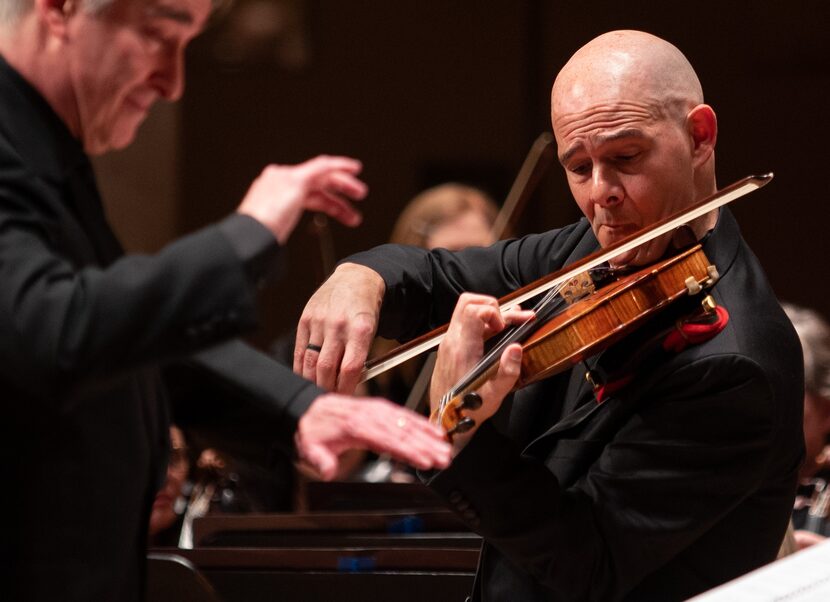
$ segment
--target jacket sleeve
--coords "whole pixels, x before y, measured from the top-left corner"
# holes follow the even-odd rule
[[[235,338],[190,356],[179,364],[192,369],[193,375],[200,383],[199,391],[216,391],[218,387],[222,394],[210,394],[203,398],[176,405],[177,421],[182,410],[191,412],[185,423],[201,422],[205,420],[206,403],[214,403],[209,409],[210,421],[223,423],[223,428],[230,422],[236,432],[244,421],[245,439],[256,439],[258,433],[265,440],[275,442],[284,451],[290,454],[294,451],[293,438],[299,420],[314,400],[326,392],[311,382],[297,375],[288,367]],[[239,421],[240,415],[245,416],[247,420]]]
[[[237,214],[173,243],[154,255],[126,255],[105,267],[91,265],[83,250],[87,239],[78,221],[62,201],[60,186],[29,175],[14,166],[2,165],[0,184],[0,322],[0,351],[3,380],[35,397],[48,398],[72,388],[112,378],[163,360],[180,357],[226,340],[253,327],[256,322],[255,294],[257,283],[272,272],[280,249],[270,232],[253,219]]]
[[[433,477],[429,484],[443,495],[485,539],[544,586],[571,600],[614,600],[631,589],[719,522],[762,482],[774,434],[773,395],[763,372],[755,362],[738,355],[705,358],[664,375],[636,401],[629,398],[614,401],[637,404],[637,409],[607,444],[589,439],[560,440],[557,454],[567,461],[569,453],[581,458],[596,452],[596,459],[575,483],[565,490],[543,460],[522,455],[510,440],[486,422],[449,468]]]

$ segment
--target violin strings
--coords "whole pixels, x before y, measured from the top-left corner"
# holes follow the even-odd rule
[[[451,389],[442,399],[439,407],[443,410],[452,398],[469,385],[485,370],[500,358],[504,351],[509,345],[523,340],[532,333],[534,326],[541,321],[545,321],[565,302],[559,295],[566,284],[562,283],[547,291],[543,298],[533,307],[535,316],[503,333],[502,337]]]
[[[567,301],[560,294],[566,286],[567,282],[561,282],[546,291],[544,295],[533,308],[534,316],[522,323],[504,331],[501,338],[441,399],[439,403],[439,412],[443,413],[450,401],[471,384],[487,369],[495,362],[499,360],[505,349],[511,344],[525,340],[530,336],[539,325],[545,323],[555,315]],[[616,271],[606,264],[597,266],[589,270],[591,277],[598,281]]]

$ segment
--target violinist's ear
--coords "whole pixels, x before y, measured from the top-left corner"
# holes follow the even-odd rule
[[[693,146],[692,150],[693,154],[693,162],[696,167],[705,163],[713,154],[717,138],[717,119],[714,111],[709,105],[701,104],[695,107],[687,114],[686,122]]]

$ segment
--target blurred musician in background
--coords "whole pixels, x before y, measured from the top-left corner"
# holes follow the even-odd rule
[[[151,546],[177,546],[181,528],[181,521],[184,510],[185,500],[183,496],[183,489],[189,473],[190,463],[188,455],[188,451],[183,432],[177,427],[171,425],[169,430],[170,436],[170,450],[166,478],[163,486],[157,493],[154,500],[149,521],[149,534]]]
[[[830,450],[827,446],[830,435],[830,326],[817,312],[790,304],[783,304],[784,309],[793,324],[801,342],[804,361],[805,384],[803,425],[806,454],[799,475],[799,487],[793,510],[794,535],[797,548],[802,549],[823,540],[830,534],[830,526],[827,519],[830,512]]]
[[[458,183],[449,182],[431,187],[420,192],[408,202],[393,226],[389,243],[411,245],[427,249],[442,248],[457,250],[473,246],[487,246],[495,242],[493,228],[498,212],[498,208],[490,196],[479,188]]]

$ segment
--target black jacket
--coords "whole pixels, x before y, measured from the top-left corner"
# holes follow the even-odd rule
[[[188,358],[260,405],[283,429],[273,435],[290,448],[297,420],[320,390],[231,337],[255,326],[255,285],[272,272],[279,249],[272,235],[256,221],[238,214],[172,244],[154,256],[124,256],[107,223],[91,169],[82,147],[35,89],[0,58],[0,392],[5,473],[3,545],[3,595],[26,600],[140,600],[149,510],[166,471],[167,411],[158,368],[165,362]]]
[[[449,467],[429,481],[485,540],[474,600],[682,600],[774,559],[786,526],[803,449],[801,430],[803,378],[799,342],[729,211],[724,209],[703,250],[722,275],[712,294],[731,316],[725,330],[710,340],[675,354],[656,354],[633,372],[633,380],[576,427],[562,430],[552,428],[557,421],[596,399],[584,376],[587,367],[606,374],[618,369],[617,360],[631,356],[627,339],[580,367],[520,390],[475,436]],[[407,338],[448,320],[458,295],[465,290],[501,296],[594,251],[598,245],[586,219],[566,228],[457,253],[388,246],[349,258],[379,271],[387,284],[380,335]]]

